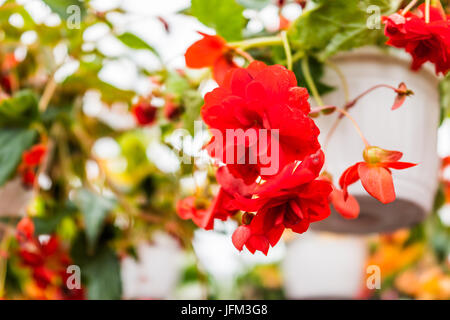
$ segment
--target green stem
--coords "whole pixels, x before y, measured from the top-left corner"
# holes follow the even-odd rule
[[[408,12],[409,12],[410,9],[415,6],[418,1],[419,0],[414,0],[410,2],[403,10],[401,14],[404,15]]]
[[[5,256],[0,258],[0,298],[4,298],[5,285],[7,269],[7,255],[10,242],[10,235],[9,230],[5,230],[4,233],[3,238],[0,244],[0,254],[4,254]]]
[[[348,103],[350,99],[349,88],[349,86],[346,78],[344,74],[340,68],[334,63],[328,60],[324,62],[328,65],[328,66],[334,70],[340,79],[343,87],[345,98],[345,103]]]
[[[277,45],[282,45],[283,41],[281,37],[279,36],[274,36],[270,37],[263,37],[250,39],[236,42],[232,42],[228,43],[228,46],[241,49],[244,50],[254,47],[266,46]]]
[[[294,63],[299,60],[303,58],[305,55],[304,51],[297,51],[292,57],[292,59],[293,63]]]
[[[308,57],[306,56],[305,56],[302,61],[301,67],[307,84],[314,98],[319,106],[323,106],[324,104],[316,87],[313,79],[310,72],[308,61]]]
[[[285,52],[286,56],[287,66],[288,70],[292,70],[293,63],[290,45],[289,46],[289,42],[286,31],[282,31],[281,33],[281,37],[282,39]]]

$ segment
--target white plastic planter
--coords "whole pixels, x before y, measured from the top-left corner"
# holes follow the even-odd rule
[[[284,281],[284,287],[287,298],[292,299],[349,299],[356,298],[363,288],[365,272],[364,268],[367,255],[367,249],[366,242],[363,238],[355,236],[338,236],[330,234],[320,234],[309,231],[288,244],[286,256],[282,264]]]
[[[0,217],[19,217],[25,215],[27,207],[33,196],[33,190],[24,188],[22,182],[20,178],[16,178],[9,181],[4,185],[0,189]]]
[[[355,118],[369,142],[384,149],[401,151],[404,155],[401,161],[420,163],[415,167],[404,170],[392,170],[397,198],[393,203],[384,205],[367,194],[359,181],[349,188],[350,193],[358,198],[361,208],[360,217],[354,220],[346,220],[334,211],[328,220],[312,225],[317,229],[336,232],[359,233],[384,232],[411,226],[423,220],[431,210],[438,183],[438,174],[439,162],[437,154],[437,135],[439,120],[439,104],[438,81],[431,66],[426,66],[417,72],[410,71],[410,58],[402,56],[395,56],[370,48],[364,48],[356,51],[336,56],[333,61],[342,71],[349,84],[350,100],[376,84],[387,84],[397,87],[401,82],[405,82],[408,88],[414,91],[414,95],[407,98],[403,106],[395,111],[390,111],[396,94],[391,90],[383,88],[377,89],[364,97],[350,110],[350,114]],[[342,119],[326,150],[326,169],[333,175],[335,184],[346,168],[362,159],[364,145],[349,119]],[[322,144],[338,113],[327,116],[321,116],[317,121],[322,133],[320,137]],[[344,92],[340,89],[324,96],[324,103],[342,107],[345,103]],[[334,70],[327,68],[324,80],[327,84],[342,88],[342,83]]]
[[[123,295],[125,299],[166,299],[171,298],[175,291],[181,273],[183,253],[177,242],[172,238],[165,234],[156,234],[153,243],[142,243],[137,247],[138,262],[131,257],[127,257],[121,261],[121,273],[123,289]]]

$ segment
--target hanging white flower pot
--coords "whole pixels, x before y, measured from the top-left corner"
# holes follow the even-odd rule
[[[322,234],[309,231],[288,244],[285,258],[282,264],[285,292],[288,299],[347,299],[356,298],[363,288],[365,272],[364,268],[367,255],[367,249],[366,242],[363,238],[355,236],[340,236],[329,234]]]
[[[23,185],[20,177],[11,180],[4,184],[0,189],[0,217],[20,217],[25,215],[27,207],[33,196],[33,190],[30,188],[26,189]]]
[[[183,253],[178,243],[171,237],[166,234],[155,234],[153,243],[142,243],[138,245],[137,250],[138,261],[131,257],[127,257],[122,260],[121,265],[121,273],[123,289],[123,295],[125,299],[168,299],[173,295],[181,273]]]
[[[410,70],[410,59],[405,56],[396,56],[369,47],[336,56],[333,61],[343,73],[348,83],[350,100],[377,84],[386,84],[396,87],[403,81],[415,94],[407,98],[403,106],[395,111],[390,110],[396,94],[391,90],[383,88],[377,89],[360,99],[354,107],[350,109],[350,113],[357,121],[370,144],[381,148],[404,152],[401,161],[419,163],[416,167],[403,170],[392,170],[397,200],[388,204],[382,204],[368,194],[359,181],[349,188],[349,192],[357,198],[361,207],[360,217],[353,220],[346,220],[334,211],[328,220],[314,224],[315,229],[337,232],[356,233],[384,232],[414,225],[422,221],[431,210],[438,182],[437,132],[440,114],[438,84],[438,79],[429,65],[416,72]],[[332,174],[336,185],[344,170],[359,161],[363,161],[362,154],[364,145],[348,118],[342,120],[325,150],[326,156],[326,170]],[[341,107],[345,105],[345,97],[340,79],[334,70],[328,68],[323,80],[339,89],[323,97],[324,103]],[[322,145],[338,114],[336,113],[328,116],[321,116],[317,121],[321,132]]]

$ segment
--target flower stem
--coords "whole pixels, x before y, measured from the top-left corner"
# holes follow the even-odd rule
[[[375,90],[376,89],[384,87],[385,88],[391,89],[395,91],[398,90],[394,87],[386,84],[380,84],[372,87],[368,89],[362,93],[352,100],[351,101],[347,101],[345,107],[344,105],[344,110],[346,111],[353,107],[357,102],[360,99],[369,93]],[[324,142],[324,150],[326,150],[330,140],[332,136],[336,130],[338,126],[340,121],[344,116],[345,115],[341,113],[337,118],[328,132]]]
[[[7,263],[8,257],[7,257],[9,245],[10,243],[10,229],[6,227],[3,234],[3,238],[0,244],[0,298],[3,298],[4,294],[5,285],[7,269]]]
[[[282,45],[283,41],[281,37],[279,36],[274,36],[270,37],[263,37],[250,39],[236,42],[232,42],[228,43],[228,46],[235,48],[239,48],[243,50],[245,50],[254,47],[266,46],[277,45]]]
[[[387,88],[393,90],[395,93],[397,90],[398,89],[394,87],[386,84],[378,84],[380,85],[376,85],[368,89],[362,93],[352,100],[346,103],[346,104],[344,107],[345,110],[347,110],[351,108],[363,97],[373,91],[379,88]]]
[[[244,58],[249,62],[250,62],[250,63],[254,61],[254,59],[251,55],[240,48],[235,48],[234,51],[238,54]]]
[[[283,44],[286,56],[287,66],[288,70],[292,70],[293,65],[293,61],[290,47],[289,42],[286,31],[282,31],[281,33],[281,37],[283,41]]]
[[[350,99],[349,88],[349,86],[345,76],[340,68],[334,63],[328,60],[327,59],[325,63],[334,70],[340,79],[342,83],[343,88],[345,97],[345,103],[348,103]]]
[[[50,77],[45,87],[42,95],[40,101],[39,99],[38,108],[40,112],[44,112],[47,108],[50,101],[56,89],[57,85],[57,84],[54,77],[54,72],[53,72]]]
[[[308,62],[308,58],[309,57],[305,56],[302,61],[301,67],[307,84],[316,102],[319,106],[323,106],[324,104],[316,87],[314,83],[314,81],[311,75]]]
[[[317,108],[311,110],[311,113],[316,113],[321,111],[327,109],[333,108],[352,121],[353,125],[361,138],[366,147],[369,147],[370,145],[367,140],[364,136],[358,124],[354,118],[345,110],[341,108],[334,106],[325,106]]]
[[[401,14],[401,15],[405,15],[408,11],[409,12],[410,9],[415,6],[418,1],[419,0],[414,0],[410,2],[403,10]]]

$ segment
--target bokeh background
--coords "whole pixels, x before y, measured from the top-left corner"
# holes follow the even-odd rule
[[[231,235],[237,225],[235,221],[217,222],[214,231],[197,230],[193,233],[192,250],[186,249],[178,239],[165,230],[154,230],[150,233],[143,232],[133,244],[133,254],[120,256],[122,297],[126,299],[227,299],[344,298],[379,299],[450,299],[450,205],[443,200],[450,187],[450,165],[442,169],[440,191],[434,211],[425,222],[411,229],[403,229],[391,234],[359,236],[341,235],[309,231],[301,236],[286,232],[280,244],[270,250],[267,256],[260,253],[238,252],[230,241]],[[83,50],[90,52],[98,51],[104,59],[97,75],[100,80],[120,90],[135,92],[138,97],[148,94],[154,85],[148,78],[163,67],[172,70],[185,69],[184,51],[193,43],[201,38],[197,31],[213,34],[214,30],[206,27],[193,17],[182,13],[189,6],[190,0],[94,0],[89,2],[89,7],[98,12],[107,12],[104,22],[97,22],[83,31]],[[83,114],[118,131],[125,131],[136,126],[133,116],[128,111],[129,106],[123,103],[106,103],[97,90],[87,90],[83,95],[81,110]],[[134,182],[120,173],[120,168],[124,166],[123,140],[106,136],[96,139],[92,147],[94,152],[116,179],[126,185]],[[170,176],[180,169],[180,162],[167,146],[151,139],[155,132],[150,129],[143,133],[146,141],[144,153],[146,160],[158,174]],[[277,30],[280,23],[279,8],[273,3],[260,10],[246,9],[243,14],[248,20],[247,28],[250,33]],[[18,0],[36,23],[52,27],[61,23],[61,19],[41,0]],[[57,82],[62,82],[80,69],[79,62],[67,57],[64,45],[53,47],[53,58],[61,66],[54,75]],[[115,34],[133,33],[149,44],[159,53],[159,57],[148,50],[134,50],[119,40]],[[450,156],[450,120],[445,120],[439,131],[438,156],[443,158]],[[36,41],[37,33],[31,27],[20,35],[21,44],[14,53],[18,59],[25,59],[28,48]],[[183,177],[180,183],[187,191],[206,182],[208,172],[199,170],[193,177]],[[20,31],[28,23],[19,12],[10,12],[4,21]],[[378,265],[381,271],[381,288],[368,288],[367,281],[373,270],[366,268],[371,265]],[[295,2],[283,7],[283,16],[292,21],[302,13],[302,7]],[[97,163],[88,160],[85,167],[87,177],[95,183],[101,175]],[[217,85],[211,80],[202,80],[198,89],[202,96]],[[38,179],[42,189],[50,188],[51,182],[43,176]],[[31,291],[24,290],[16,297],[31,298]],[[120,226],[120,214],[114,223]],[[196,144],[193,138],[190,147],[194,149]],[[1,200],[3,207],[7,200],[4,196]]]

